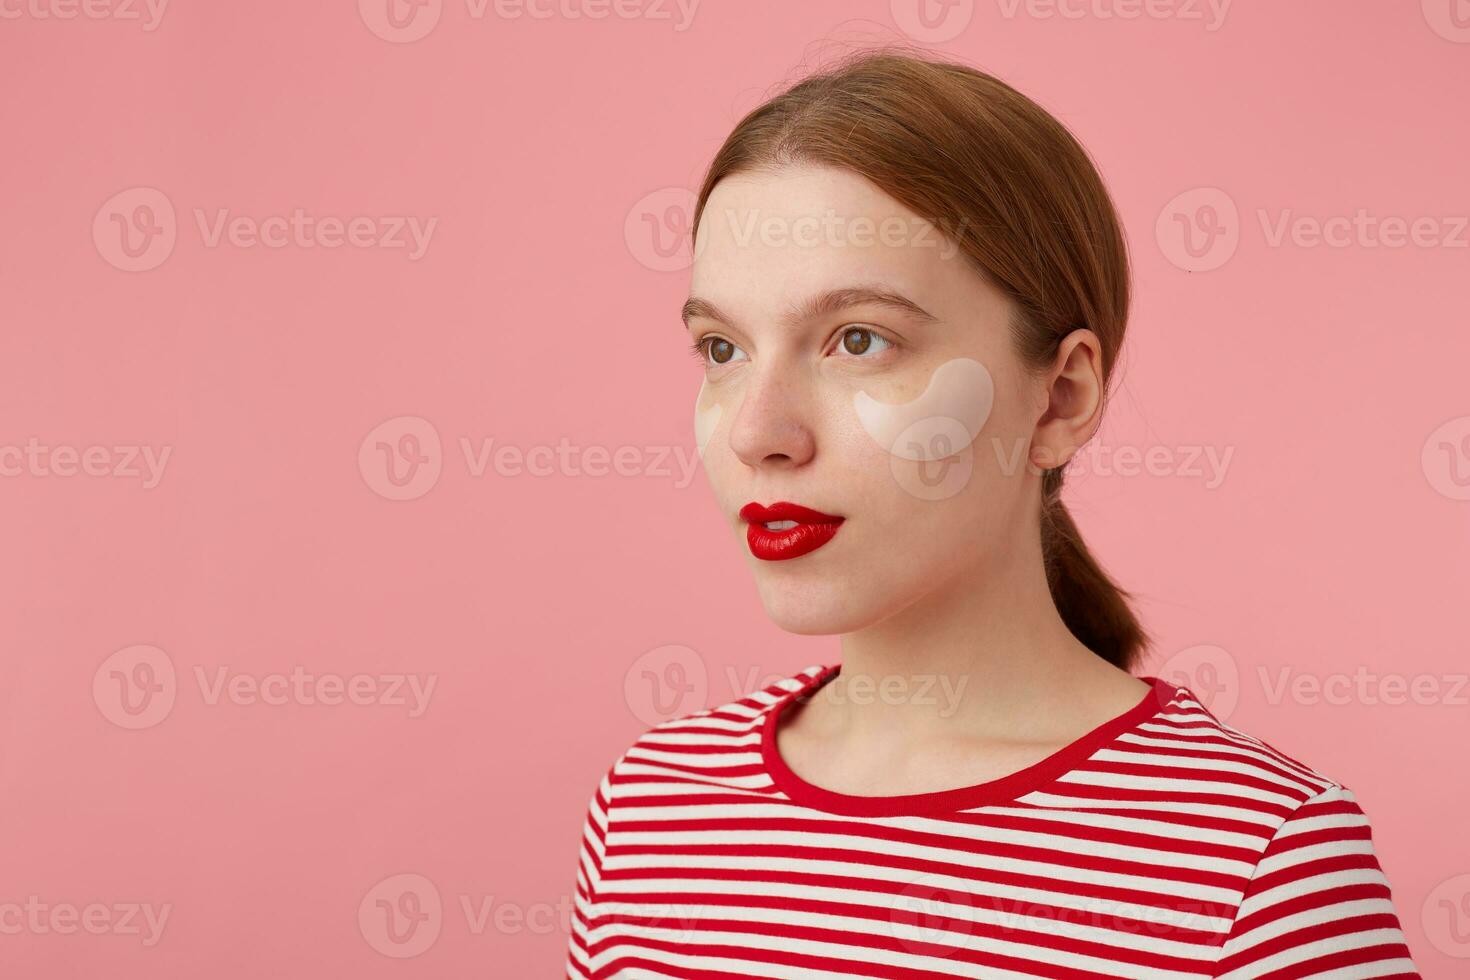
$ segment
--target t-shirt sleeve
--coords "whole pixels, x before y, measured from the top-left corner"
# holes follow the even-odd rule
[[[602,778],[590,800],[584,820],[576,875],[566,973],[569,980],[586,980],[592,976],[589,947],[589,937],[592,903],[601,878],[611,796],[611,778],[616,762]]]
[[[1278,829],[1261,857],[1221,951],[1214,976],[1220,980],[1296,980],[1300,978],[1418,978],[1393,906],[1389,884],[1373,851],[1369,821],[1349,789],[1335,785],[1302,803]]]

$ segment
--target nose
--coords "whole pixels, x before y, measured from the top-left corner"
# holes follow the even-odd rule
[[[792,468],[805,464],[814,456],[815,442],[810,422],[811,398],[810,386],[800,376],[800,371],[769,363],[750,372],[745,393],[729,434],[730,448],[740,460],[750,467],[779,467]]]

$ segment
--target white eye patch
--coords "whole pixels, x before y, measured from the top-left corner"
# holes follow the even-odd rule
[[[991,412],[994,400],[994,383],[989,371],[978,361],[967,357],[948,361],[935,370],[925,391],[912,401],[896,404],[880,402],[861,391],[853,396],[853,406],[862,427],[872,439],[895,457],[916,461],[934,461],[959,453],[974,441]]]
[[[697,454],[702,458],[708,444],[718,427],[722,414],[722,406],[717,401],[705,406],[706,394],[706,386],[702,383],[696,402],[694,420],[694,428]]]

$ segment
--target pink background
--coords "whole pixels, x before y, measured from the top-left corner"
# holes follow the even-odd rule
[[[699,375],[677,317],[688,274],[652,224],[677,224],[703,166],[736,119],[801,64],[854,43],[915,38],[999,74],[1056,112],[1094,153],[1123,213],[1137,267],[1130,351],[1101,444],[1161,454],[1155,472],[1076,473],[1069,500],[1093,547],[1132,590],[1159,642],[1148,669],[1196,684],[1231,721],[1352,787],[1367,810],[1415,958],[1430,978],[1462,973],[1470,937],[1465,600],[1470,582],[1470,408],[1465,96],[1470,90],[1470,9],[1443,4],[1235,3],[1218,23],[1206,5],[1162,4],[1135,18],[1122,0],[1072,3],[1065,18],[1045,4],[961,3],[926,29],[909,2],[704,0],[686,25],[669,0],[559,0],[548,18],[434,0],[399,30],[377,2],[171,3],[150,31],[145,6],[7,0],[0,26],[3,233],[0,237],[0,592],[0,904],[45,903],[39,920],[0,916],[0,975],[30,977],[546,977],[560,972],[579,827],[594,782],[656,709],[643,670],[692,685],[662,691],[661,706],[681,712],[734,697],[769,674],[836,659],[836,640],[786,637],[765,621],[736,544],[717,519],[703,475],[685,479]],[[368,219],[357,246],[289,236],[281,248],[206,235],[220,209],[260,222],[273,215]],[[330,684],[377,684],[355,703],[321,704],[321,687],[267,704],[241,686],[299,669]],[[471,467],[486,439],[519,448],[570,446],[546,476]],[[436,222],[425,252],[367,245],[395,215]],[[1273,231],[1283,215],[1322,221],[1363,211],[1336,246]],[[425,915],[412,933],[384,935],[375,899],[410,892]],[[116,226],[159,198],[150,250],[130,260]],[[406,487],[387,479],[378,438],[422,457]],[[388,690],[396,673],[436,685],[417,717]],[[130,473],[128,446],[170,453],[157,485]],[[124,918],[128,903],[170,908],[157,943]],[[1418,244],[1378,245],[1382,220],[1422,221]],[[1200,473],[1199,446],[1234,455],[1217,486]],[[160,690],[122,701],[119,677],[149,680]],[[624,446],[623,473],[585,473]],[[1398,704],[1395,676],[1421,692]],[[1311,694],[1348,679],[1345,697]]]

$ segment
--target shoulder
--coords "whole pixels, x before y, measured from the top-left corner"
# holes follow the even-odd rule
[[[812,664],[793,674],[765,681],[756,689],[719,704],[672,717],[647,728],[620,754],[609,769],[604,781],[610,803],[620,784],[664,777],[675,778],[681,773],[737,765],[747,755],[752,763],[759,752],[760,724],[769,708],[784,697],[802,690],[825,672],[832,669],[832,665]]]
[[[1159,698],[1161,704],[1157,713],[1141,726],[1140,730],[1172,743],[1198,746],[1203,765],[1214,759],[1235,761],[1234,771],[1271,780],[1284,779],[1314,794],[1330,788],[1345,788],[1342,784],[1312,765],[1289,754],[1275,744],[1248,731],[1222,721],[1187,687],[1165,683]]]
[[[1178,688],[1174,699],[1151,720],[1128,734],[1140,739],[1157,739],[1164,747],[1181,742],[1194,747],[1180,767],[1199,781],[1191,808],[1199,818],[1228,818],[1228,825],[1245,829],[1246,844],[1238,850],[1238,897],[1215,963],[1215,976],[1237,980],[1265,975],[1319,976],[1354,969],[1353,975],[1417,976],[1394,907],[1392,889],[1375,852],[1369,818],[1349,787],[1261,738],[1219,720],[1185,688]]]
[[[1166,684],[1167,692],[1159,694],[1160,710],[1121,737],[1119,748],[1138,751],[1159,764],[1173,780],[1184,780],[1256,813],[1273,837],[1289,820],[1311,813],[1321,815],[1326,809],[1359,813],[1353,792],[1341,781],[1265,739],[1219,719],[1188,687]]]

